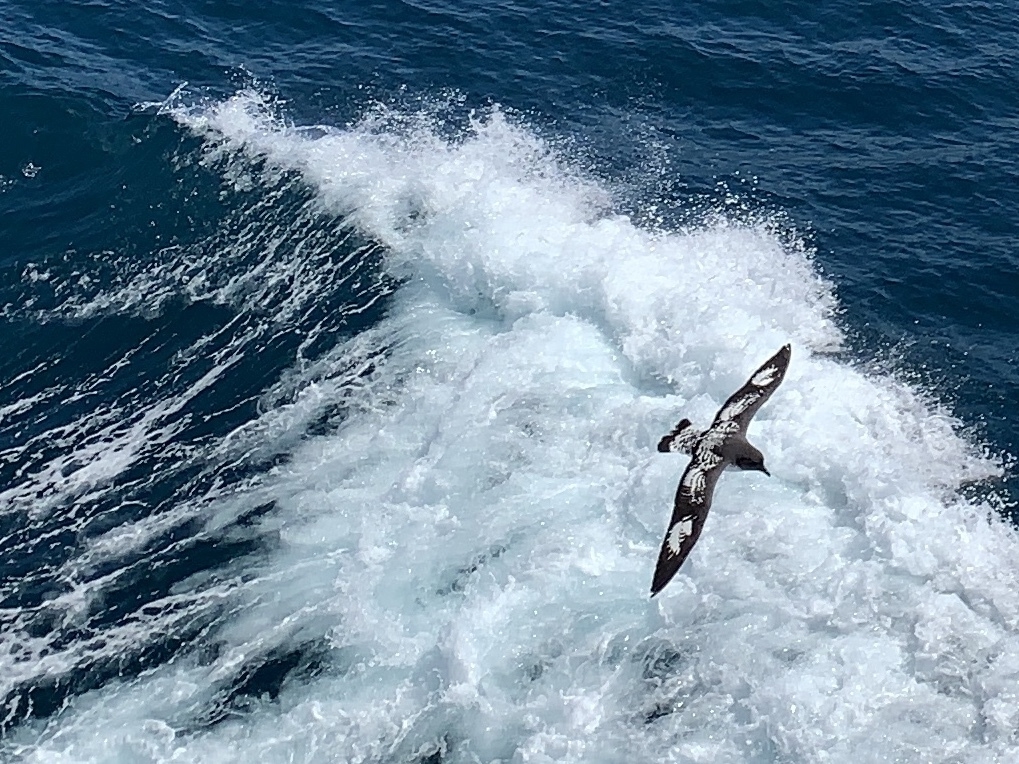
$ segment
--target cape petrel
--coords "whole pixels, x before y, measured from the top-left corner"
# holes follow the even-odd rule
[[[790,359],[791,347],[787,344],[757,370],[744,385],[725,402],[706,431],[695,430],[688,419],[684,419],[656,446],[659,453],[678,452],[691,454],[692,458],[682,476],[676,493],[673,513],[660,552],[651,587],[652,597],[662,590],[677,572],[698,540],[711,504],[715,485],[723,470],[730,465],[742,470],[755,470],[770,475],[764,464],[763,454],[745,438],[749,421],[783,380]]]

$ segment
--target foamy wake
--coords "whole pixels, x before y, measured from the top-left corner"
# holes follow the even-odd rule
[[[493,112],[452,143],[415,121],[379,114],[350,129],[299,129],[275,120],[257,94],[246,93],[212,106],[173,113],[207,141],[209,161],[228,157],[236,173],[298,171],[323,205],[384,247],[389,272],[404,279],[388,319],[318,362],[339,367],[383,347],[387,353],[356,391],[328,388],[322,367],[295,370],[287,396],[269,391],[262,423],[237,437],[280,437],[278,423],[314,396],[346,395],[356,411],[336,434],[305,439],[260,489],[278,508],[261,523],[283,540],[269,564],[235,593],[216,656],[185,656],[137,679],[87,694],[47,725],[19,729],[9,750],[30,761],[842,762],[1019,761],[1019,544],[987,500],[962,498],[959,486],[996,475],[999,469],[956,434],[953,418],[896,378],[862,373],[828,353],[840,343],[830,285],[819,278],[808,256],[760,222],[712,224],[686,232],[650,232],[610,213],[598,185],[579,178],[529,131]],[[656,454],[654,444],[684,414],[703,425],[753,368],[787,340],[794,346],[790,374],[749,430],[775,477],[730,472],[720,482],[703,538],[679,574],[658,599],[647,598],[652,570],[684,457]],[[255,657],[301,649],[322,655],[316,669],[211,725],[201,723],[238,667]]]

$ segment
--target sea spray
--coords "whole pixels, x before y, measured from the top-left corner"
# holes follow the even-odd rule
[[[287,442],[287,458],[261,474],[256,493],[273,508],[250,522],[279,541],[223,598],[225,609],[198,649],[124,683],[111,682],[37,728],[23,727],[6,745],[26,760],[357,761],[769,761],[990,760],[1013,756],[1019,645],[1019,544],[986,499],[966,499],[959,487],[998,474],[999,467],[956,433],[957,423],[920,392],[891,377],[865,373],[829,352],[841,343],[831,286],[817,275],[808,254],[760,221],[718,220],[688,232],[646,231],[611,213],[597,184],[576,174],[523,125],[492,112],[451,142],[409,118],[310,131],[286,124],[255,94],[246,92],[224,102],[170,112],[206,141],[208,162],[247,168],[255,185],[264,174],[296,172],[321,205],[380,247],[387,272],[400,281],[384,321],[287,376],[287,396],[268,395],[260,419],[275,421],[310,397],[344,395],[346,414],[330,431]],[[646,592],[683,458],[658,454],[653,446],[681,414],[705,422],[756,362],[787,340],[795,349],[787,380],[750,427],[775,477],[735,474],[721,482],[700,544],[665,594],[652,602]],[[331,366],[362,369],[358,384],[323,386]],[[280,430],[248,424],[249,437],[279,438]]]

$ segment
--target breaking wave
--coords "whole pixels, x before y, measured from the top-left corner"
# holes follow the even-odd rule
[[[31,527],[67,530],[74,539],[43,569],[9,585],[0,679],[12,718],[39,717],[11,728],[3,750],[22,761],[606,761],[759,762],[986,760],[1018,754],[1019,546],[993,492],[965,488],[1000,474],[1002,467],[964,437],[950,413],[914,385],[851,364],[842,352],[836,298],[804,247],[763,216],[715,216],[690,229],[646,229],[615,213],[604,185],[576,171],[529,128],[493,109],[451,137],[424,116],[378,110],[351,127],[294,126],[258,93],[246,91],[224,101],[164,109],[200,141],[199,162],[222,176],[229,192],[259,199],[199,251],[168,251],[151,267],[60,298],[53,320],[218,309],[218,324],[177,347],[141,397],[108,381],[159,341],[131,346],[94,381],[101,401],[15,445],[21,465],[1,496],[14,523],[7,544]],[[786,341],[794,346],[789,376],[749,429],[775,477],[734,473],[721,480],[702,541],[669,587],[654,601],[646,595],[683,457],[657,454],[654,445],[682,414],[702,424],[759,363]],[[274,342],[281,343],[255,395],[247,389],[209,405],[224,421],[197,433],[203,396],[216,396],[235,364],[258,368]],[[67,393],[55,382],[32,399],[10,395],[18,415]],[[56,456],[39,444],[65,437]],[[29,709],[49,697],[49,713]]]

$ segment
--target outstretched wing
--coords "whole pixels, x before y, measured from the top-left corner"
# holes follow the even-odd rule
[[[683,474],[676,494],[673,513],[663,542],[654,574],[650,596],[656,595],[671,580],[685,560],[700,536],[712,501],[713,492],[718,479],[725,467],[725,462],[721,456],[705,448],[697,450]]]
[[[726,401],[716,416],[712,426],[723,421],[735,421],[739,426],[741,433],[745,434],[750,420],[783,380],[790,360],[791,346],[787,344],[755,371],[744,385]]]

